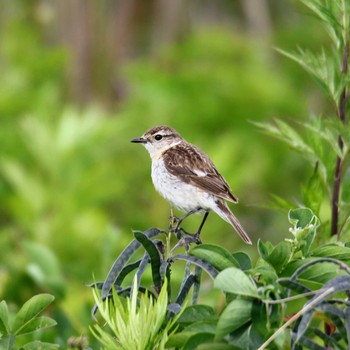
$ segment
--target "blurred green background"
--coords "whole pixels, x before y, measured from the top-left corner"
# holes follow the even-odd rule
[[[319,113],[326,108],[314,83],[294,64],[278,54],[273,48],[294,49],[297,45],[318,48],[326,37],[315,20],[306,14],[298,2],[289,0],[192,1],[138,0],[127,1],[45,0],[1,0],[0,25],[0,189],[1,209],[0,299],[6,299],[15,308],[37,292],[49,292],[56,296],[54,315],[59,324],[50,336],[62,344],[72,335],[87,334],[91,319],[92,293],[85,285],[94,279],[103,280],[115,258],[132,238],[132,229],[145,230],[150,227],[168,228],[169,205],[154,191],[150,176],[150,158],[144,149],[128,142],[154,125],[167,124],[174,127],[189,141],[201,147],[212,159],[240,199],[240,204],[233,209],[256,244],[258,238],[276,241],[288,236],[288,224],[285,214],[269,209],[271,193],[292,201],[299,201],[301,185],[313,171],[284,145],[261,134],[252,122],[270,121],[276,116],[291,121],[305,120],[310,112]],[[225,244],[229,250],[244,250],[254,255],[255,247],[245,247],[228,224],[212,213],[202,233],[204,243]],[[193,216],[186,224],[188,228],[197,226],[201,218]]]

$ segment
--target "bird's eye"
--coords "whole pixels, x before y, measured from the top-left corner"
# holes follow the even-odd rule
[[[159,141],[160,140],[164,137],[163,136],[159,134],[155,135],[155,140]]]

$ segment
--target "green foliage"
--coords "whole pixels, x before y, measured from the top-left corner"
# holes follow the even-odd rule
[[[21,344],[21,349],[29,350],[32,349],[41,349],[45,350],[58,349],[58,345],[40,341],[38,340],[26,342],[23,342],[23,336],[33,333],[39,333],[47,328],[57,325],[56,321],[49,317],[45,316],[38,316],[54,301],[54,296],[47,294],[37,294],[26,302],[17,313],[13,319],[9,312],[7,303],[3,300],[0,304],[0,348],[9,350],[12,349],[17,349],[19,344]]]
[[[349,3],[345,0],[328,1],[322,0],[301,0],[322,23],[328,33],[332,43],[329,48],[321,50],[321,54],[315,54],[307,50],[299,49],[298,53],[279,50],[279,52],[296,62],[303,68],[315,79],[330,101],[333,109],[332,113],[318,117],[312,117],[310,121],[300,124],[306,137],[297,129],[277,119],[274,125],[262,123],[256,123],[264,131],[288,144],[291,148],[303,155],[314,170],[307,187],[304,188],[304,204],[312,208],[317,216],[321,214],[322,201],[327,200],[329,208],[325,216],[324,222],[331,220],[330,233],[339,236],[345,234],[350,215],[346,186],[342,186],[343,176],[346,180],[348,171],[343,167],[348,166],[347,161],[350,149],[349,126],[347,120],[348,106],[347,108],[350,73],[348,68],[349,54]],[[324,198],[323,193],[326,193],[328,198]]]
[[[168,304],[167,282],[165,280],[157,299],[155,300],[148,293],[142,294],[138,299],[138,292],[133,293],[132,297],[124,303],[115,291],[110,300],[106,302],[100,297],[95,289],[94,292],[94,297],[100,313],[103,319],[112,333],[112,335],[99,325],[95,325],[92,332],[106,349],[144,350],[159,349],[165,349],[165,345],[174,323],[179,316],[166,323]],[[132,287],[137,290],[137,279],[135,279]]]

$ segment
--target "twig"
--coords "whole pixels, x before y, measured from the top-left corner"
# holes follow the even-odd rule
[[[258,349],[259,350],[263,350],[275,339],[288,327],[301,316],[307,312],[311,309],[321,300],[335,291],[334,287],[332,287],[326,290],[311,302],[308,304],[304,305],[304,307],[298,312],[294,315],[282,326],[263,343]]]
[[[336,161],[336,165],[334,177],[333,193],[331,202],[332,208],[331,235],[337,235],[339,241],[340,237],[340,230],[338,230],[339,222],[339,205],[340,193],[341,181],[343,165],[343,158],[338,155]],[[344,124],[347,122],[346,113],[348,98],[348,91],[345,86],[340,97],[339,105],[337,113],[339,118]],[[342,60],[341,73],[345,76],[347,75],[348,69],[349,47],[349,43],[347,42],[344,48]],[[344,144],[342,137],[339,134],[338,141],[339,149],[343,150]]]

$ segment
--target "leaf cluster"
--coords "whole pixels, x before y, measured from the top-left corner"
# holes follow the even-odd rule
[[[49,350],[58,349],[58,345],[37,340],[33,340],[23,344],[23,337],[28,334],[35,333],[39,333],[47,328],[52,327],[56,325],[56,321],[47,316],[38,316],[54,301],[54,296],[47,294],[38,294],[27,301],[16,314],[12,321],[11,318],[6,301],[2,301],[0,304],[0,348],[8,350],[15,349],[31,350],[38,349]]]

